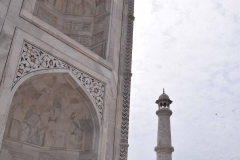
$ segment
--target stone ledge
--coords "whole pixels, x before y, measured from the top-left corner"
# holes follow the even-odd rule
[[[131,78],[132,77],[132,73],[127,71],[125,71],[124,74],[125,76]]]
[[[120,146],[126,148],[130,147],[129,146],[129,144],[125,143],[120,143]]]
[[[128,16],[129,18],[130,19],[134,21],[135,19],[135,17],[134,16],[129,14]]]
[[[154,150],[157,152],[167,152],[171,153],[175,150],[174,149],[173,147],[163,147],[157,146],[157,148],[156,146]]]

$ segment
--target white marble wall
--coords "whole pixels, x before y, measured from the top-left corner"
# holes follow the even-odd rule
[[[109,16],[110,26],[111,27],[101,26],[101,16],[96,21],[96,25],[99,23],[100,28],[103,27],[104,30],[109,30],[109,35],[102,35],[109,39],[104,45],[106,52],[106,60],[96,54],[64,34],[62,32],[41,20],[32,14],[34,10],[36,0],[12,0],[8,8],[9,1],[5,0],[0,0],[0,11],[6,13],[6,17],[1,12],[0,23],[1,30],[0,41],[0,75],[1,79],[0,90],[0,131],[1,159],[18,159],[35,160],[44,159],[55,160],[72,159],[91,160],[95,159],[102,160],[107,160],[118,159],[120,136],[122,97],[121,89],[122,73],[119,73],[119,66],[124,67],[123,57],[119,54],[121,50],[121,41],[125,41],[122,31],[126,31],[122,25],[122,11],[125,1],[104,1],[108,4],[107,8],[112,12]],[[48,70],[31,73],[23,78],[12,89],[13,80],[15,76],[17,66],[22,46],[24,39],[28,41],[47,52],[65,61],[84,72],[105,83],[104,109],[102,119],[94,117],[101,124],[99,130],[99,144],[95,146],[97,153],[92,154],[90,158],[87,152],[78,152],[78,154],[72,151],[56,150],[51,151],[47,150],[40,150],[37,146],[21,143],[18,141],[10,140],[6,138],[3,140],[6,125],[12,101],[12,97],[19,86],[32,76],[46,73],[67,72],[62,70]],[[96,10],[101,14],[103,8],[99,5]],[[95,29],[94,34],[101,30]],[[124,13],[126,18],[127,13]]]

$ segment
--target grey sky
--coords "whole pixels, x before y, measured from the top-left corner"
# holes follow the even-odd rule
[[[135,0],[135,18],[133,56],[133,69],[130,118],[129,160],[153,160],[157,158],[154,150],[157,140],[157,117],[155,113],[157,109],[155,101],[162,92],[162,87],[174,102],[171,106],[173,113],[171,118],[172,140],[175,150],[173,153],[173,160],[240,160],[240,8],[240,0]]]

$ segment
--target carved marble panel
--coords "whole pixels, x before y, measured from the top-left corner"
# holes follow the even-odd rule
[[[97,0],[96,5],[96,14],[98,15],[106,11],[106,0]]]
[[[67,0],[56,0],[56,1],[55,5],[54,5],[57,10],[63,13],[67,12],[66,11],[67,4]]]
[[[84,45],[85,46],[89,46],[90,44],[90,36],[82,35],[84,36],[80,36],[80,44]]]
[[[81,44],[85,46],[89,46],[90,44],[90,36],[84,35],[68,35],[68,36]]]
[[[101,31],[103,32],[98,33],[93,36],[93,40],[94,44],[96,44],[102,41],[103,37],[103,33],[105,32]]]
[[[104,42],[99,45],[93,47],[92,50],[94,52],[100,56],[103,57],[105,57],[105,42]]]
[[[80,31],[82,28],[82,24],[79,22],[75,22],[74,24],[74,28],[72,28],[76,31]]]
[[[54,7],[60,12],[64,14],[76,15],[85,16],[94,16],[95,6],[95,0],[43,0],[47,3],[45,4],[49,4]]]
[[[69,34],[68,36],[74,40],[80,43],[80,36],[77,34]]]
[[[53,26],[56,26],[57,24],[58,17],[57,17],[46,10],[40,7],[38,10],[38,13],[37,13],[40,19],[41,19],[47,23]]]
[[[46,2],[47,3],[53,5],[51,6],[55,6],[56,0],[45,0]]]
[[[75,15],[76,14],[76,10],[82,10],[81,6],[82,8],[81,2],[77,4],[76,5],[76,0],[68,0],[67,3],[67,7],[66,12],[67,14],[71,14]]]
[[[63,25],[63,28],[67,30],[72,30],[72,25],[73,25],[71,21],[65,21]]]
[[[39,160],[65,160],[64,155],[60,153],[59,155],[59,153],[57,154],[58,153],[53,154],[45,152],[41,152],[39,158]]]
[[[27,155],[25,154],[12,151],[9,151],[9,160],[33,160],[34,159],[33,156]]]
[[[91,28],[91,23],[83,23],[82,27],[82,31],[85,32],[90,32]]]
[[[11,126],[9,130],[9,137],[14,139],[18,139],[20,126],[20,122],[15,119],[11,119]]]
[[[41,75],[35,78],[34,77],[29,79],[18,88],[14,96],[10,111],[10,114],[7,120],[12,122],[8,129],[9,131],[7,137],[23,142],[40,146],[59,148],[67,148],[83,150],[84,149],[91,149],[93,138],[93,124],[90,112],[83,102],[84,101],[75,89],[61,73],[56,75]],[[24,118],[20,120],[16,120],[17,114],[14,113],[22,113]],[[19,103],[16,103],[18,100],[20,96],[23,100]]]
[[[94,16],[95,8],[96,8],[95,4],[95,0],[44,0],[45,3],[52,6],[57,9],[57,10],[63,14],[75,15],[86,16]]]
[[[95,23],[95,30],[99,31],[100,30],[104,30],[104,26],[105,18],[104,18],[100,20]]]

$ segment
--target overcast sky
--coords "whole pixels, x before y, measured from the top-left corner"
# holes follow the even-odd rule
[[[162,92],[163,87],[173,101],[171,108],[173,112],[171,118],[172,144],[175,149],[173,153],[173,160],[240,160],[240,0],[135,0],[135,17],[134,34],[132,79],[131,98],[129,149],[129,160],[156,160],[156,154],[154,148],[157,143],[157,117],[155,113],[157,109],[156,100]]]

